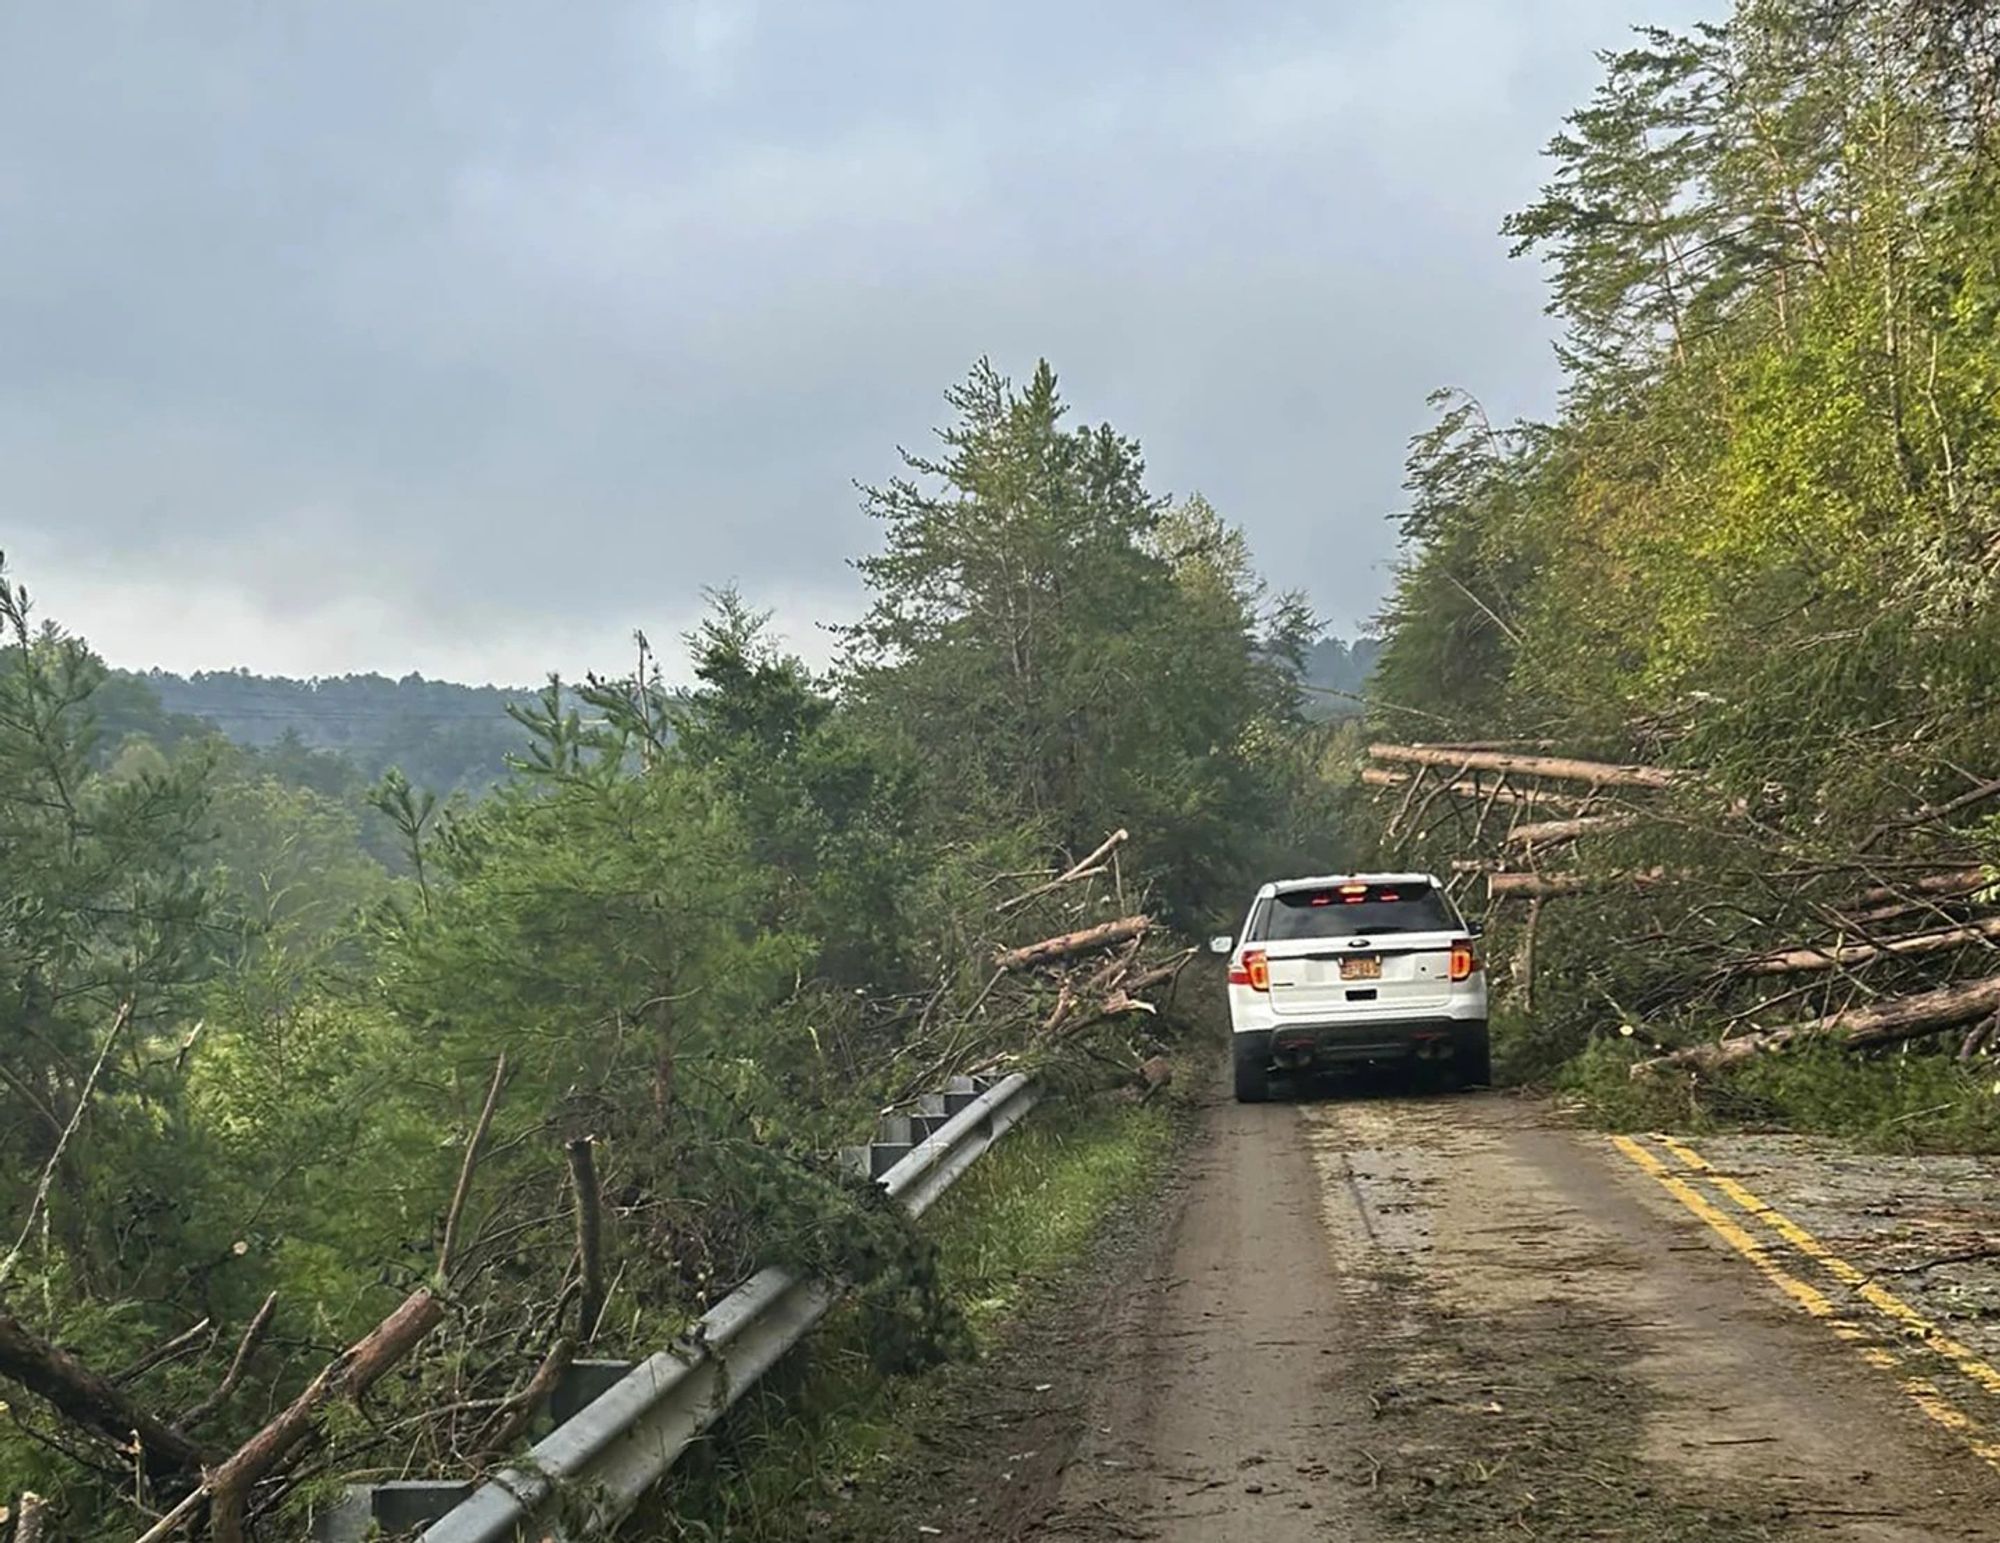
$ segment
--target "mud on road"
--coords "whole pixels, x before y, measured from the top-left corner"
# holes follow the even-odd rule
[[[1793,1148],[1621,1141],[1567,1128],[1535,1100],[1481,1097],[1356,1097],[1250,1107],[1210,1104],[1172,1191],[1121,1253],[966,1383],[931,1437],[932,1468],[897,1507],[900,1535],[966,1539],[1359,1540],[1416,1538],[1938,1540],[2000,1538],[2000,1383],[1981,1327],[1946,1317],[1868,1251],[1882,1240],[1830,1226],[1840,1169]],[[1960,1244],[1979,1221],[1960,1206],[1949,1214]],[[2000,1197],[1963,1174],[1957,1192]]]

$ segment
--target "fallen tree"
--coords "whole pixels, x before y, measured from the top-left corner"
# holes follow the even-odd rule
[[[218,1543],[240,1543],[251,1486],[280,1463],[314,1431],[324,1410],[342,1396],[358,1399],[423,1340],[445,1317],[445,1303],[427,1287],[416,1290],[373,1330],[328,1366],[278,1415],[209,1476],[205,1486],[211,1498],[210,1536]]]
[[[1489,874],[1489,896],[1495,900],[1524,898],[1537,900],[1652,886],[1676,877],[1662,867],[1643,871],[1602,874],[1514,872]]]
[[[1770,1052],[1812,1041],[1830,1041],[1852,1050],[1899,1042],[1971,1024],[2000,1012],[2000,975],[1904,997],[1882,1000],[1781,1027],[1681,1049],[1637,1063],[1631,1070],[1634,1078],[1666,1070],[1686,1069],[1697,1074],[1712,1074]]]
[[[1510,806],[1541,807],[1576,806],[1576,795],[1533,788],[1517,790],[1498,782],[1487,784],[1474,780],[1456,780],[1445,785],[1442,791],[1452,796]],[[1360,780],[1364,785],[1388,789],[1406,788],[1414,779],[1413,773],[1367,766],[1360,771]]]
[[[1885,957],[1918,956],[2000,939],[2000,916],[1956,927],[1906,935],[1880,943],[1855,943],[1819,947],[1805,946],[1744,961],[1729,972],[1750,976],[1773,976],[1835,969],[1866,964]]]
[[[1637,823],[1637,816],[1630,814],[1608,814],[1528,823],[1516,826],[1502,836],[1502,845],[1523,847],[1548,846],[1566,844],[1588,835],[1613,833],[1630,829]]]
[[[71,1421],[127,1451],[135,1445],[157,1471],[195,1474],[208,1458],[203,1448],[183,1431],[138,1404],[125,1391],[65,1351],[34,1334],[10,1314],[0,1310],[0,1374],[36,1394]]]
[[[1992,886],[1995,881],[1986,868],[1968,867],[1948,871],[1921,875],[1905,881],[1877,884],[1861,890],[1853,903],[1864,906],[1890,902],[1902,902],[1916,896],[1953,896],[1971,894]]]
[[[1118,946],[1141,937],[1153,923],[1150,916],[1141,914],[1124,917],[1089,928],[1049,938],[1025,946],[995,951],[993,963],[1002,972],[1016,972],[1064,961],[1080,955]]]
[[[1659,767],[1614,764],[1573,758],[1503,752],[1438,748],[1419,744],[1372,744],[1367,751],[1370,760],[1443,768],[1460,774],[1471,769],[1563,781],[1582,782],[1596,786],[1665,789],[1687,780],[1686,774]]]

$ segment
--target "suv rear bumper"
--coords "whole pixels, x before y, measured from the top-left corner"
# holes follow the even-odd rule
[[[1282,1070],[1442,1059],[1487,1042],[1488,1020],[1437,1016],[1325,1024],[1289,1023],[1275,1028],[1240,1031],[1234,1037],[1237,1057],[1244,1060],[1261,1054],[1265,1065]]]

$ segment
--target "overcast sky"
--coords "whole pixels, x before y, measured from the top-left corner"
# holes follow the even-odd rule
[[[1714,14],[1697,0],[1130,0],[917,4],[902,0],[599,0],[590,4],[66,0],[0,12],[0,549],[42,607],[119,664],[327,675],[358,669],[510,683],[625,664],[634,625],[664,642],[693,620],[703,586],[736,581],[810,658],[827,652],[815,623],[852,616],[858,595],[844,562],[874,539],[850,484],[880,479],[944,417],[939,394],[983,353],[1019,379],[1047,355],[1077,413],[1141,438],[1158,492],[1201,492],[1247,529],[1266,572],[1308,591],[1342,634],[1370,615],[1386,587],[1403,449],[1435,384],[1473,388],[1497,414],[1546,411],[1555,385],[1537,270],[1507,259],[1496,225],[1540,183],[1538,152],[1631,22]]]

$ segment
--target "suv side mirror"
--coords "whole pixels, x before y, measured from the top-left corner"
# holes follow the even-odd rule
[[[1467,931],[1469,936],[1474,939],[1482,938],[1484,929],[1482,922],[1472,921],[1467,923]]]
[[[1235,940],[1230,935],[1219,935],[1211,938],[1208,945],[1210,952],[1219,956],[1226,956],[1233,952]]]

